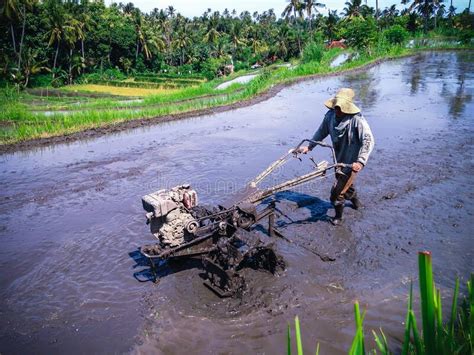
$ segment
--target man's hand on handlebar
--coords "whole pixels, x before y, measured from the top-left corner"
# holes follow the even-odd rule
[[[310,150],[308,146],[302,146],[298,148],[296,152],[298,154],[307,154]]]
[[[358,162],[354,162],[352,165],[352,170],[355,172],[360,172],[358,171],[362,170],[363,166],[362,164]]]

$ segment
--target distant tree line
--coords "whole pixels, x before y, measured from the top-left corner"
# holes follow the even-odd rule
[[[234,64],[236,69],[248,68],[257,62],[264,63],[301,57],[302,51],[308,43],[316,40],[329,41],[349,35],[359,27],[363,28],[367,23],[378,32],[389,29],[394,26],[400,30],[413,32],[437,29],[449,35],[472,37],[474,19],[468,8],[458,13],[452,1],[448,6],[440,0],[402,0],[408,7],[400,12],[395,5],[379,10],[377,0],[375,8],[362,4],[362,0],[349,0],[341,14],[327,8],[324,4],[311,0],[290,0],[281,14],[276,14],[273,9],[261,13],[245,11],[237,15],[236,10],[219,12],[209,9],[200,16],[191,18],[184,17],[171,6],[165,9],[155,9],[145,14],[131,3],[106,6],[103,0],[3,0],[0,25],[0,66],[2,81],[12,81],[23,86],[30,84],[43,85],[71,83],[83,74],[119,70],[124,74],[154,72],[191,73],[202,73],[210,78],[216,75],[223,64]]]

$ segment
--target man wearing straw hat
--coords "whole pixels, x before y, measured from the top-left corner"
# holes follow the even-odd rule
[[[326,136],[330,135],[338,163],[351,164],[352,168],[346,168],[336,172],[336,181],[331,190],[330,199],[335,209],[335,215],[331,220],[334,225],[341,225],[345,200],[351,200],[354,209],[360,208],[361,204],[353,184],[358,172],[362,170],[367,163],[369,156],[373,149],[374,145],[374,139],[370,128],[365,118],[361,115],[360,110],[353,102],[355,94],[353,90],[349,88],[341,88],[334,97],[326,101],[325,106],[330,109],[326,114],[320,126],[312,138],[313,141],[322,141]],[[315,144],[310,144],[300,148],[300,152],[305,154],[314,148]]]

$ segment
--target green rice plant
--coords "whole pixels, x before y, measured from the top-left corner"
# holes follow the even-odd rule
[[[429,354],[435,354],[436,344],[436,340],[435,319],[437,311],[435,303],[435,296],[436,294],[433,279],[431,253],[427,252],[421,252],[418,254],[419,272],[420,293],[421,303],[422,322],[423,332],[423,340],[426,352]]]
[[[419,355],[448,355],[453,354],[470,355],[474,354],[473,340],[474,336],[474,273],[470,275],[470,279],[467,282],[467,295],[464,299],[462,305],[458,308],[459,284],[460,279],[456,278],[450,311],[449,321],[444,325],[442,317],[442,305],[440,289],[436,289],[433,279],[431,253],[425,251],[418,254],[422,323],[423,332],[421,337],[413,307],[413,283],[410,284],[410,288],[402,347],[401,351],[402,355],[414,354]],[[348,352],[351,355],[361,355],[366,354],[363,324],[365,313],[361,315],[358,300],[354,304],[354,311],[356,330],[351,346]],[[372,331],[377,349],[368,352],[374,354],[378,352],[385,355],[391,354],[387,338],[381,328],[379,333]],[[300,327],[298,317],[296,317],[295,322],[297,345],[300,338]],[[290,328],[288,325],[288,354],[291,354],[291,347]],[[319,343],[316,351],[319,352]]]
[[[364,339],[363,320],[366,312],[361,316],[360,311],[359,304],[357,300],[354,304],[354,312],[356,328],[356,332],[349,352],[350,355],[361,355],[365,354],[365,343]]]
[[[381,354],[386,355],[390,355],[391,353],[389,349],[388,343],[385,335],[382,329],[380,327],[380,336],[374,331],[372,331],[376,344]]]
[[[296,315],[295,320],[295,332],[297,348],[297,354],[299,355],[303,355],[303,350],[301,337],[300,328],[299,318]]]
[[[298,316],[296,316],[295,319],[295,339],[297,351],[297,355],[303,355],[302,336],[301,338],[300,324]],[[292,351],[291,350],[292,346],[291,337],[291,329],[290,324],[288,324],[287,331],[287,355],[291,355]],[[317,343],[315,353],[317,355],[319,355],[320,349],[319,343]]]

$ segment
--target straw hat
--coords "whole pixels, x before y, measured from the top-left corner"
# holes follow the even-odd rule
[[[354,91],[349,88],[341,88],[334,97],[328,100],[323,104],[330,109],[334,109],[336,105],[339,106],[342,112],[346,114],[355,114],[360,112],[360,109],[353,103],[353,99],[355,95]]]

